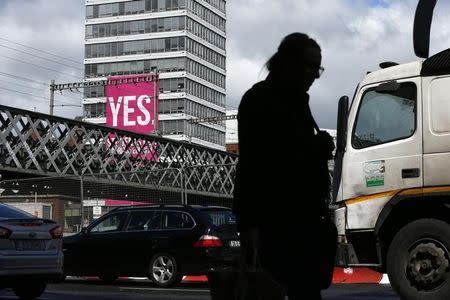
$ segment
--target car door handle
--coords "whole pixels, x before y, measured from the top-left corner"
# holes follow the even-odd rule
[[[416,178],[420,177],[420,169],[418,168],[412,168],[410,169],[402,169],[402,178]]]

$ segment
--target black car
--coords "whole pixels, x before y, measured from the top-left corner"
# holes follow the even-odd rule
[[[77,234],[63,238],[64,260],[64,275],[87,276],[97,276],[104,281],[112,282],[120,276],[142,276],[149,277],[157,286],[169,286],[180,282],[183,275],[196,275],[203,274],[215,268],[229,265],[239,252],[240,243],[234,216],[229,208],[213,206],[162,205],[121,207],[107,213]]]

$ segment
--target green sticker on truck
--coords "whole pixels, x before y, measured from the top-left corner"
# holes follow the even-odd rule
[[[379,160],[377,161],[365,162],[364,165],[364,172],[366,183],[366,187],[369,187],[384,186],[385,172],[385,161],[383,160]]]

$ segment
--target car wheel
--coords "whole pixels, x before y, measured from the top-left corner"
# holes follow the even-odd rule
[[[447,299],[450,294],[450,226],[448,223],[434,219],[420,219],[405,226],[396,234],[389,248],[387,258],[387,270],[391,285],[403,299],[414,300],[424,299],[431,300]]]
[[[26,284],[20,285],[22,286],[17,286],[13,288],[15,295],[21,299],[34,299],[42,295],[46,288],[46,283],[38,282],[31,282],[33,283]]]
[[[109,274],[103,274],[98,276],[99,278],[103,283],[110,284],[114,283],[118,278],[118,276],[117,275]]]
[[[169,254],[165,253],[160,253],[153,256],[150,262],[150,273],[149,277],[155,285],[162,287],[167,287],[179,283],[181,280],[181,276],[178,264],[174,257]]]

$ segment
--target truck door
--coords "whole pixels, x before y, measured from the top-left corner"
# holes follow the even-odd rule
[[[450,184],[450,125],[450,103],[449,98],[450,76],[431,77],[423,77],[423,86],[427,88],[424,94],[424,159],[424,185],[428,187],[441,186],[441,192],[446,192],[450,191],[448,187]]]
[[[347,147],[343,165],[343,199],[347,200],[347,229],[370,229],[374,228],[379,214],[386,203],[395,192],[401,189],[423,186],[422,153],[422,124],[420,95],[421,91],[420,78],[410,78],[394,82],[373,84],[362,87],[356,99],[349,116],[349,127],[347,139]]]

